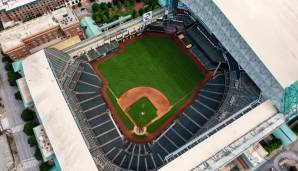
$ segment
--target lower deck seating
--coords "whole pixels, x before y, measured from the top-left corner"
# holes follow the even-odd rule
[[[86,53],[80,55],[79,58],[80,59],[84,61],[93,61],[101,57],[103,57],[110,53],[114,51],[119,47],[119,43],[117,41],[113,41],[109,43],[107,43],[105,44],[95,48],[96,49],[91,49]]]
[[[199,94],[195,100],[181,115],[171,127],[152,144],[138,144],[127,140],[123,140],[117,131],[116,127],[113,123],[111,118],[106,111],[107,109],[100,95],[95,93],[86,92],[84,88],[82,92],[81,89],[76,89],[76,95],[81,107],[84,112],[89,125],[95,136],[101,149],[109,160],[116,165],[122,168],[130,170],[153,170],[160,167],[165,164],[165,156],[176,150],[190,140],[195,135],[197,131],[203,127],[206,122],[210,119],[219,105],[220,94],[212,94],[212,92],[223,93],[224,85],[224,80],[223,76],[219,76],[211,80],[202,89],[202,93],[205,89],[211,93],[205,94],[204,97]],[[85,81],[89,80],[82,77],[84,82]],[[87,83],[93,84],[93,80]],[[85,72],[89,69],[83,71]]]
[[[209,59],[197,46],[198,45],[193,45],[191,51],[192,49],[192,51],[196,56],[201,63],[209,70],[215,69],[216,68],[216,64]]]
[[[194,25],[186,30],[186,32],[187,36],[191,39],[193,44],[197,45],[197,47],[199,47],[201,51],[203,51],[209,59],[215,63],[224,62],[225,62],[221,52],[216,48],[218,47],[213,46],[209,39],[202,33],[198,29],[196,25]]]
[[[118,129],[108,111],[108,109],[100,92],[101,85],[101,81],[92,68],[88,63],[80,63],[80,65],[83,69],[79,78],[73,91],[78,102],[77,104],[85,119],[87,126],[96,142],[98,148],[105,158],[110,162],[107,166],[111,167],[115,166],[127,170],[135,170],[139,171],[146,170],[155,170],[166,164],[167,161],[165,157],[178,149],[198,135],[202,130],[206,130],[208,123],[214,119],[215,115],[220,108],[222,104],[225,92],[226,81],[232,84],[230,80],[225,80],[225,75],[220,75],[216,76],[203,86],[197,96],[193,101],[181,114],[172,125],[153,142],[146,144],[138,144],[124,139]],[[250,83],[247,75],[241,73],[239,88],[241,93],[248,95],[251,94],[258,94],[258,90],[254,88],[254,84]],[[228,77],[233,81],[234,77]],[[250,98],[245,102],[249,102]]]

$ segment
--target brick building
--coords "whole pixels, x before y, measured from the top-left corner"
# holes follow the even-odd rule
[[[34,18],[38,17],[48,12],[53,11],[58,8],[66,6],[72,6],[77,4],[81,1],[79,0],[0,0],[0,19],[2,22],[17,21],[27,21]]]
[[[82,39],[84,39],[84,35],[79,23],[78,19],[70,8],[61,8],[55,11],[54,11],[49,14],[45,15],[21,24],[12,28],[5,30],[0,33],[0,42],[2,51],[8,55],[13,59],[21,58],[37,51],[44,48],[52,45],[66,38],[71,37],[77,35]]]

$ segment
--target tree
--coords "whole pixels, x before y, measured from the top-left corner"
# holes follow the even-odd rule
[[[95,12],[97,13],[93,13],[93,19],[94,19],[96,23],[101,23],[103,19],[101,18],[103,18],[103,14],[100,12]]]
[[[21,117],[23,121],[32,121],[34,118],[35,112],[29,109],[24,109],[21,114]]]
[[[2,58],[2,62],[6,62],[11,63],[14,61],[6,54],[2,52],[4,51],[1,51],[1,53],[3,57]]]
[[[16,80],[22,77],[21,76],[21,75],[17,73],[12,71],[8,71],[7,73],[9,84],[12,86],[16,86]]]
[[[112,4],[114,5],[118,5],[117,4],[119,0],[112,0]]]
[[[8,71],[13,71],[13,67],[11,63],[6,63],[5,66],[5,70]]]
[[[130,2],[129,4],[128,0],[124,0],[124,4],[127,9],[130,5]]]
[[[104,21],[102,22],[108,23],[109,21],[109,19],[107,15],[103,15],[102,20]]]
[[[30,136],[27,141],[31,148],[32,147],[34,146],[37,145],[37,141],[35,137],[36,136]]]
[[[279,148],[282,144],[282,141],[279,139],[275,137],[273,137],[272,140],[271,140],[268,142],[261,141],[261,144],[268,153],[270,154],[275,150]]]
[[[99,4],[99,8],[103,11],[106,11],[108,8],[107,4],[104,2],[103,2]]]
[[[138,3],[142,1],[140,0],[136,0],[137,3],[138,1]]]
[[[151,7],[150,6],[146,6],[144,9],[144,11],[145,13],[151,10]]]
[[[137,0],[131,0],[130,3],[131,1],[131,5],[135,5],[136,1]]]
[[[34,134],[33,129],[36,125],[35,123],[31,121],[32,122],[26,122],[24,126],[23,131],[26,135],[31,136],[35,135]]]
[[[93,3],[92,6],[92,11],[95,12],[99,10],[100,10],[100,5],[97,3]]]
[[[16,100],[22,100],[21,94],[20,91],[16,92],[14,95]]]
[[[43,163],[39,166],[40,170],[41,171],[48,171],[53,167],[50,165],[46,162]]]
[[[132,15],[133,18],[136,18],[137,12],[136,10],[133,10],[131,15]]]
[[[122,6],[122,4],[120,0],[118,0],[116,5],[119,10]]]
[[[107,5],[108,8],[112,8],[112,3],[110,2],[108,2]]]
[[[144,12],[144,9],[142,7],[141,10],[140,8],[138,12],[140,17],[141,16],[142,16]]]
[[[37,160],[41,161],[42,159],[42,155],[39,148],[37,147],[35,150],[34,156]]]
[[[120,15],[114,12],[113,12],[109,14],[108,13],[108,17],[110,22],[113,21],[117,20],[120,16]]]

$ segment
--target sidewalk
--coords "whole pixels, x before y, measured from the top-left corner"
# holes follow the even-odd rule
[[[38,162],[34,159],[34,148],[32,148],[28,145],[27,140],[28,137],[23,133],[23,127],[24,123],[21,119],[20,114],[24,108],[23,103],[20,101],[15,100],[14,93],[17,92],[17,87],[11,87],[8,82],[6,72],[4,68],[4,65],[2,61],[0,61],[0,96],[5,107],[5,114],[4,114],[8,121],[8,125],[9,127],[12,131],[12,136],[16,145],[18,155],[20,159],[20,163],[19,164],[21,169],[17,169],[22,170],[30,168],[29,170],[39,170],[38,166]],[[33,164],[27,165],[28,161],[34,161]],[[0,58],[1,60],[2,56],[0,53]]]

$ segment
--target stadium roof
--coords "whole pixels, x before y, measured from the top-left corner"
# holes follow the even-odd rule
[[[298,1],[294,0],[274,0],[276,1],[268,0],[228,0],[230,1],[222,0],[215,0],[214,2],[221,10],[253,50],[283,88],[288,87],[298,79],[298,28],[298,10],[297,12]]]
[[[190,150],[186,152],[160,169],[160,171],[175,170],[191,170],[212,156],[244,135],[277,113],[277,110],[269,100],[268,100],[263,103],[249,112],[248,113],[232,123],[202,142],[197,145]]]
[[[97,168],[77,125],[61,91],[49,64],[44,50],[42,50],[26,58],[23,62],[24,73],[26,76],[26,81],[40,119],[50,141],[54,152],[58,160],[62,170],[82,170],[95,171]]]

